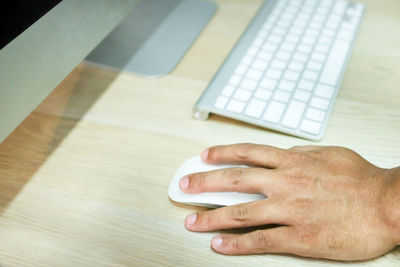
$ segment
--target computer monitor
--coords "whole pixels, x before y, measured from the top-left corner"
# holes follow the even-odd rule
[[[101,0],[92,1],[70,0],[16,0],[2,7],[0,21],[4,30],[0,40],[0,144],[76,66],[90,54],[86,60],[119,70],[129,71],[148,76],[158,76],[170,72],[217,9],[211,1],[201,0]]]

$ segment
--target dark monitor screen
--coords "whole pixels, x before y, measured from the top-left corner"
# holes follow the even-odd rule
[[[0,23],[1,27],[0,44],[0,50],[39,19],[62,0],[14,0],[12,1],[8,1],[7,5],[3,4],[0,10]]]

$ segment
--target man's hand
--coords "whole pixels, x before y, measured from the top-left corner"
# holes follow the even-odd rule
[[[198,232],[258,226],[273,224],[280,226],[264,230],[259,230],[245,234],[226,234],[214,237],[212,241],[212,247],[217,253],[228,254],[289,253],[309,257],[343,260],[362,260],[377,257],[389,251],[400,244],[400,169],[381,169],[368,162],[356,153],[346,148],[313,146],[295,147],[287,150],[264,145],[240,144],[234,145],[212,147],[201,154],[203,161],[212,164],[246,164],[251,168],[235,168],[192,174],[181,179],[180,186],[185,193],[234,191],[248,193],[264,193],[268,199],[189,215],[185,222],[187,229]]]

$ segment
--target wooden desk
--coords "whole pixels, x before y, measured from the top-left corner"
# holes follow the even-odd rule
[[[284,147],[315,143],[216,116],[205,122],[193,120],[191,116],[192,107],[231,49],[260,5],[262,0],[218,0],[220,9],[188,54],[172,74],[159,79],[146,79],[126,73],[120,73],[93,67],[83,63],[76,68],[55,90],[0,146],[0,266],[146,266],[150,265],[171,266],[219,265],[234,266],[331,266],[341,263],[306,259],[290,256],[270,255],[230,257],[216,254],[210,248],[211,233],[192,233],[184,229],[184,216],[200,208],[173,204],[167,197],[167,190],[171,177],[182,162],[211,145],[227,143],[248,142],[264,143]],[[392,167],[400,165],[400,14],[400,2],[396,0],[364,0],[367,9],[345,78],[324,138],[320,145],[343,145],[354,149],[374,163],[383,167]],[[394,251],[376,260],[361,263],[360,266],[399,266],[400,254]]]

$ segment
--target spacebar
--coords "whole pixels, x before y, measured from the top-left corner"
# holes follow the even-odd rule
[[[340,40],[336,40],[333,46],[330,54],[327,61],[324,69],[321,75],[320,82],[324,83],[329,85],[336,86],[337,83],[345,63],[346,57],[350,48],[350,43],[346,41]]]

